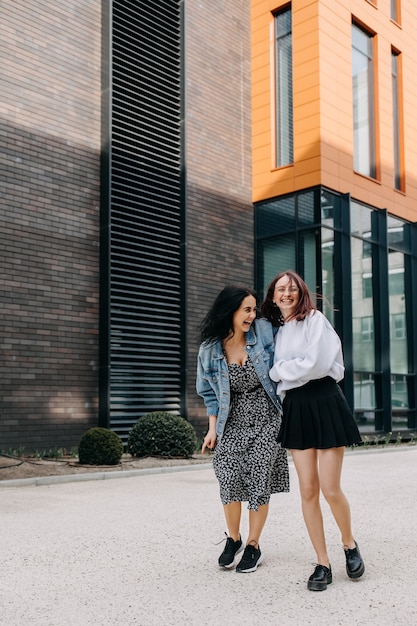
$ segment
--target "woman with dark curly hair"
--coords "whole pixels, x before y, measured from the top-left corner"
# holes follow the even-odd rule
[[[327,319],[315,306],[307,286],[300,276],[289,269],[280,274],[271,282],[261,309],[262,314],[274,324],[280,327],[276,337],[275,359],[269,375],[277,384],[277,391],[283,400],[283,421],[279,439],[284,447],[290,449],[299,480],[304,520],[317,557],[317,566],[308,581],[308,589],[314,591],[325,590],[332,581],[332,573],[326,546],[320,500],[320,489],[328,503],[334,518],[340,530],[346,561],[347,575],[353,579],[361,578],[365,568],[356,542],[352,536],[350,506],[340,486],[342,466],[345,447],[360,443],[361,438],[352,414],[337,383],[344,378],[344,366],[340,339]]]
[[[218,295],[201,326],[201,345],[199,350],[196,389],[203,399],[207,410],[209,425],[201,450],[214,448],[213,467],[220,486],[220,494],[228,530],[225,548],[217,561],[222,568],[233,568],[236,555],[244,549],[243,555],[236,568],[236,572],[247,573],[255,571],[263,559],[259,544],[260,536],[267,518],[270,494],[289,490],[287,454],[277,441],[281,420],[281,405],[276,393],[276,386],[267,375],[273,363],[274,349],[274,336],[272,324],[266,320],[257,319],[257,297],[255,291],[243,287],[227,286]],[[240,533],[241,505],[243,501],[248,501],[249,517],[249,534],[244,548]]]

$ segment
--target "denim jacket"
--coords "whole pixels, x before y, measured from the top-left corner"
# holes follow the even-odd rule
[[[229,413],[230,405],[230,387],[227,363],[220,340],[210,344],[202,343],[199,350],[198,357],[196,388],[198,394],[203,398],[207,411],[207,415],[217,415],[216,432],[218,439],[222,436]],[[269,371],[273,365],[275,344],[274,336],[277,329],[273,328],[270,322],[264,319],[256,319],[246,335],[246,350],[250,356],[260,381],[271,400],[280,413],[282,412],[280,400],[276,393],[276,384],[269,378]]]

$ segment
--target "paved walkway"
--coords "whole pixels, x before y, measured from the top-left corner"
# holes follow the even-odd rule
[[[366,574],[355,583],[347,578],[337,530],[325,503],[323,507],[335,582],[324,592],[308,592],[306,583],[314,558],[301,517],[295,469],[290,465],[292,493],[275,495],[271,500],[270,514],[261,542],[265,562],[255,573],[246,575],[220,569],[215,565],[222,546],[216,545],[225,530],[216,479],[210,466],[193,466],[184,471],[148,473],[123,478],[120,472],[114,480],[62,482],[45,486],[25,486],[0,488],[0,624],[10,626],[74,626],[168,626],[309,625],[350,626],[369,624],[380,626],[417,626],[417,548],[416,544],[417,494],[417,447],[347,452],[342,483],[351,503],[355,533],[366,563]],[[244,533],[247,527],[247,513],[244,509]]]

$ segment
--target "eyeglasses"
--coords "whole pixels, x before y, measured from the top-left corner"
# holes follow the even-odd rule
[[[287,292],[292,293],[296,293],[299,291],[298,287],[291,286],[293,287],[275,287],[275,291],[279,293],[283,293]]]

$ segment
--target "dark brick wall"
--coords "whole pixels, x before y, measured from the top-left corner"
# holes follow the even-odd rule
[[[17,448],[36,449],[76,446],[82,433],[97,421],[99,222],[100,75],[101,3],[94,0],[18,0],[1,4],[0,77],[1,102],[0,111],[0,281],[2,301],[0,324],[0,449]],[[251,199],[249,5],[248,1],[185,2],[186,206],[187,415],[200,431],[206,428],[205,408],[194,392],[198,325],[217,293],[228,282],[253,285],[253,213]]]
[[[0,324],[0,450],[25,446],[25,450],[76,446],[82,433],[97,421],[98,299],[100,96],[100,2],[93,0],[17,0],[0,5],[2,35],[0,42],[1,83],[0,132],[0,282],[2,305]]]
[[[187,280],[187,385],[188,417],[201,433],[207,426],[206,412],[201,399],[195,394],[195,380],[198,326],[218,292],[226,284],[232,283],[253,286],[253,210],[251,201],[250,36],[250,3],[245,1],[228,2],[223,0],[186,3],[185,35],[186,75],[185,83],[186,121],[186,177],[187,181],[186,204]]]

